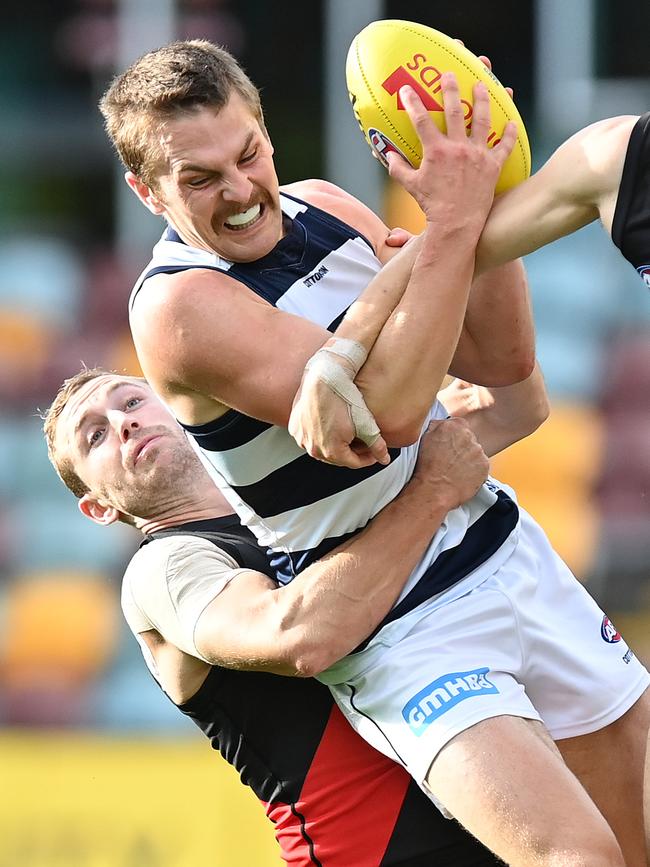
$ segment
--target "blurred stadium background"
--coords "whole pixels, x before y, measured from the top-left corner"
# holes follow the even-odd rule
[[[84,520],[48,465],[37,409],[48,406],[60,381],[85,363],[138,373],[124,315],[129,289],[162,227],[128,194],[102,131],[96,103],[113,72],[146,50],[177,37],[206,37],[229,47],[261,88],[281,181],[321,175],[339,183],[382,211],[388,223],[417,227],[418,216],[372,160],[348,108],[343,76],[344,55],[352,35],[374,17],[409,17],[460,37],[475,53],[488,53],[502,82],[511,84],[530,133],[536,166],[570,133],[597,118],[650,109],[650,5],[630,0],[494,0],[490,3],[380,0],[121,0],[25,0],[4,8],[0,47],[0,625],[0,867],[229,867],[278,864],[272,836],[258,807],[193,727],[170,706],[145,671],[136,645],[121,622],[118,599],[121,570],[138,539],[127,527],[105,532]],[[523,502],[544,525],[555,545],[646,661],[650,661],[650,309],[649,293],[597,225],[528,258],[541,358],[552,399],[553,416],[536,435],[495,461],[494,474],[516,486]]]

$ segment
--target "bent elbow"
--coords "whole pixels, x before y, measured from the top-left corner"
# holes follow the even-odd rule
[[[337,649],[321,637],[313,634],[311,630],[300,628],[295,628],[287,634],[286,630],[280,640],[284,646],[283,657],[283,667],[292,676],[304,678],[315,677],[335,662],[339,657],[335,655]]]
[[[319,675],[337,661],[333,656],[316,649],[312,650],[305,649],[303,652],[295,656],[292,660],[292,667],[295,673],[294,676],[302,678],[311,678]]]
[[[550,414],[550,405],[548,397],[545,392],[544,394],[540,396],[531,414],[530,423],[531,428],[529,433],[532,433],[540,427],[548,418]]]
[[[519,424],[514,432],[516,436],[516,441],[526,438],[532,434],[546,421],[550,414],[550,405],[546,393],[538,397],[536,401],[531,402],[526,412],[522,414]]]
[[[307,637],[302,641],[295,645],[291,655],[291,664],[296,676],[305,678],[318,676],[348,653],[351,649],[348,642],[343,642],[340,636],[335,638],[332,634],[329,640],[322,637],[318,640],[314,637]]]
[[[507,387],[522,382],[531,376],[535,368],[536,358],[534,352],[522,352],[507,359],[500,359],[490,364],[483,364],[479,384],[489,387]]]
[[[529,378],[533,373],[536,363],[536,357],[534,348],[527,352],[523,352],[513,359],[512,366],[512,372],[514,377],[514,382],[521,382]]]
[[[418,441],[429,413],[430,406],[420,412],[408,410],[393,412],[383,415],[378,421],[382,436],[389,448],[400,448],[410,446]]]

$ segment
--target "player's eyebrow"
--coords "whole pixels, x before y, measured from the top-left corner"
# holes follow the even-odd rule
[[[89,408],[84,411],[76,423],[73,434],[73,438],[76,439],[79,433],[79,432],[86,423],[88,418],[97,411],[89,407]],[[136,385],[136,383],[130,383],[123,381],[119,381],[111,384],[106,390],[105,395],[107,398],[120,388],[127,387],[130,385]]]
[[[193,163],[186,163],[182,162],[175,166],[175,172],[180,175],[184,173],[191,172],[215,174],[220,174],[199,164]],[[256,130],[252,129],[248,131],[240,150],[240,156],[243,156],[249,148],[256,134]]]

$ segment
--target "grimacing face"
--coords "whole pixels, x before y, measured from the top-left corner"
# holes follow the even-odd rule
[[[225,106],[219,110],[209,107],[199,107],[167,121],[162,125],[159,143],[164,156],[165,168],[158,178],[158,190],[154,192],[128,173],[126,181],[150,211],[165,217],[189,245],[215,253],[226,259],[237,262],[254,261],[269,253],[283,235],[278,181],[273,160],[273,147],[260,123],[239,94],[233,92]]]
[[[87,382],[70,399],[60,415],[56,430],[56,449],[58,454],[70,458],[77,473],[91,491],[78,501],[82,512],[99,523],[110,523],[120,518],[120,513],[139,518],[155,518],[174,508],[197,463],[197,458],[182,429],[146,383],[135,378],[108,374]]]

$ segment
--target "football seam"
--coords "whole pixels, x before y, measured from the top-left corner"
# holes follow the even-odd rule
[[[358,67],[375,105],[397,135],[416,156],[419,155],[413,149],[403,138],[395,128],[377,101],[373,91],[370,86],[359,58],[359,44],[357,41],[356,51]],[[398,32],[406,32],[425,39],[433,45],[443,49],[448,54],[454,57],[446,46],[439,42],[434,42],[431,38],[417,30],[407,27],[400,27]],[[531,168],[526,152],[520,139],[518,130],[516,143],[520,151],[526,173],[526,177],[530,175]],[[499,99],[490,93],[490,99],[494,101],[507,118],[507,113]],[[459,56],[458,61],[471,75],[475,74],[471,68]],[[389,24],[387,29],[391,30],[396,29]],[[523,126],[523,119],[520,124]]]

